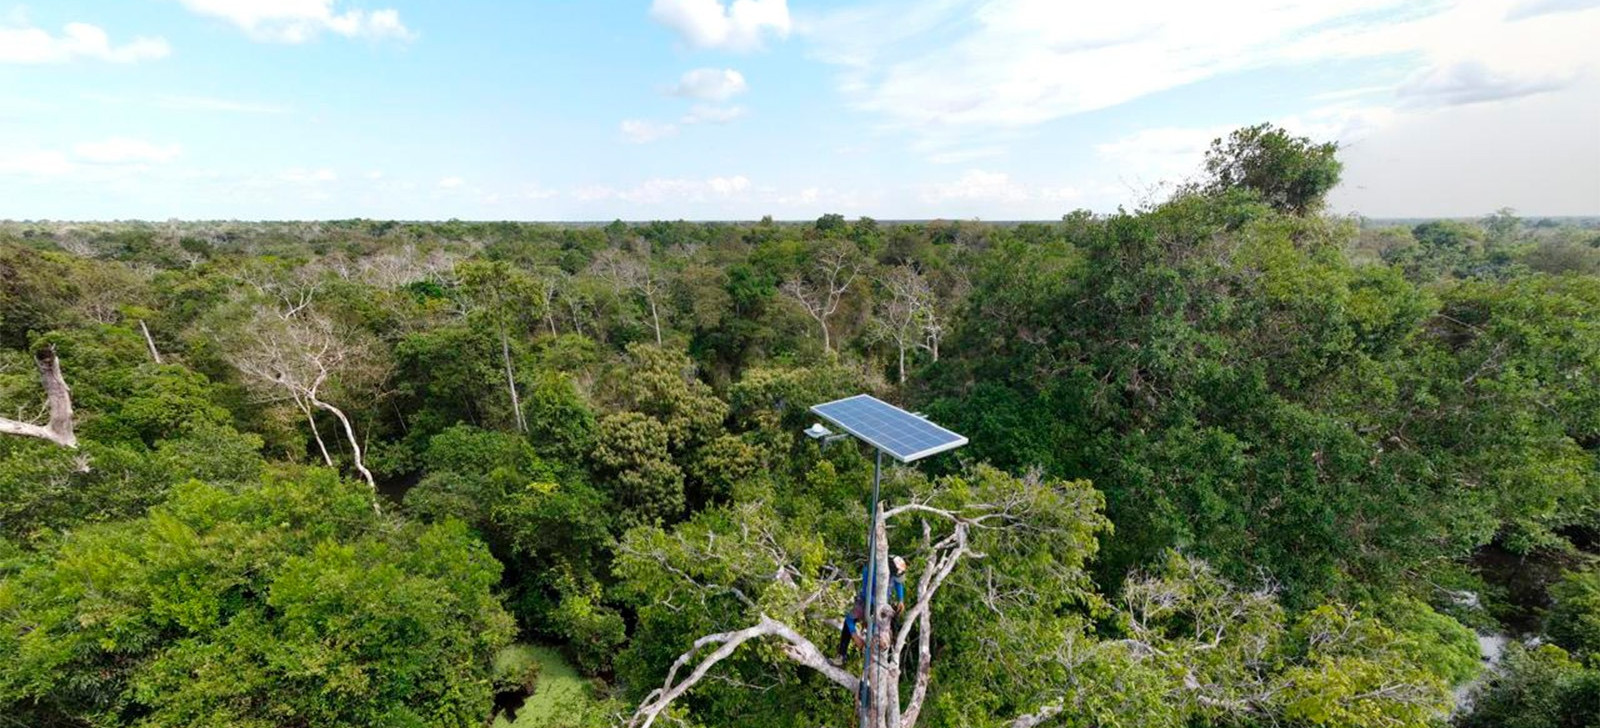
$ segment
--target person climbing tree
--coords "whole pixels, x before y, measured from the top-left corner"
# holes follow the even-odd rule
[[[841,630],[835,665],[843,666],[852,641],[865,645],[864,638],[860,633],[860,623],[864,618],[866,611],[866,602],[875,585],[870,579],[870,564],[862,568],[861,587],[858,591],[851,609],[846,615]],[[890,593],[896,618],[904,611],[905,594],[904,579],[907,569],[907,563],[903,557],[896,555],[891,558],[891,575]]]

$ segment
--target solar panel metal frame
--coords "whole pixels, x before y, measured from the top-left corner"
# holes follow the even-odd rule
[[[920,416],[866,394],[861,394],[811,406],[810,411],[814,414],[883,452],[901,463],[910,463],[923,458],[960,447],[968,443],[968,438],[936,424]],[[856,403],[872,409],[885,408],[872,413],[880,417],[886,414],[903,420],[897,424],[913,424],[919,430],[941,434],[945,438],[915,451],[885,440],[894,439],[881,432],[882,428],[869,428],[858,419],[853,421],[837,406]],[[911,445],[916,443],[906,443],[902,440],[901,445]]]

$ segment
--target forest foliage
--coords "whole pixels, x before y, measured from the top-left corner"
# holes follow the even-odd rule
[[[1513,215],[1389,225],[1325,214],[1321,200],[1339,179],[1338,150],[1262,125],[1215,143],[1197,180],[1144,207],[1038,223],[818,221],[577,225],[448,221],[0,223],[0,418],[36,423],[45,411],[34,354],[53,346],[75,405],[77,449],[17,436],[0,438],[0,726],[482,726],[498,691],[537,678],[496,672],[512,641],[554,646],[591,681],[591,700],[562,714],[574,726],[628,721],[698,639],[767,622],[787,624],[795,640],[752,639],[662,712],[689,725],[844,726],[855,716],[850,694],[796,655],[800,639],[830,653],[865,559],[871,460],[854,445],[823,447],[801,435],[809,405],[864,391],[921,412],[972,438],[969,447],[885,477],[886,503],[914,506],[885,526],[890,550],[911,559],[909,585],[949,563],[904,663],[910,726],[1584,726],[1600,715],[1600,249],[1600,229]],[[1485,672],[1474,631],[1542,637]],[[1483,566],[1490,557],[1543,565],[1552,578],[1529,586]]]

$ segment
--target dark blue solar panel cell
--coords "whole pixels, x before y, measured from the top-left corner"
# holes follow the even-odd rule
[[[890,455],[898,461],[906,463],[964,445],[968,442],[966,438],[916,415],[864,394],[813,406],[810,410],[817,415]]]

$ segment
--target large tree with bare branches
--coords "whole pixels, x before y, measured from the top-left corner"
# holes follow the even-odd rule
[[[282,315],[280,310],[261,306],[237,334],[239,340],[229,352],[229,359],[255,389],[270,397],[287,398],[306,418],[323,459],[331,466],[332,457],[316,424],[315,411],[329,413],[338,423],[350,452],[353,466],[372,490],[374,510],[379,508],[375,480],[363,458],[364,448],[349,414],[330,401],[330,391],[350,392],[364,382],[375,381],[378,364],[369,335],[338,325],[332,318],[311,308],[296,307],[291,315]]]
[[[937,615],[944,615],[967,630],[976,611],[1006,610],[1015,603],[1042,600],[1057,606],[1094,599],[1083,566],[1095,550],[1095,534],[1104,526],[1099,495],[1083,483],[1014,477],[984,466],[968,474],[929,481],[906,471],[894,476],[890,491],[904,494],[904,502],[884,508],[877,523],[881,548],[873,556],[881,573],[888,573],[890,552],[906,555],[911,563],[906,609],[898,616],[886,607],[877,613],[877,643],[871,646],[868,667],[847,670],[828,662],[841,615],[851,598],[857,565],[836,558],[851,553],[844,543],[830,543],[825,532],[865,537],[830,517],[808,527],[782,517],[783,505],[757,500],[706,514],[670,532],[638,528],[622,543],[618,568],[631,588],[652,602],[640,611],[643,631],[658,623],[682,624],[685,619],[719,628],[701,637],[667,665],[659,687],[647,693],[626,725],[649,728],[686,703],[699,703],[735,722],[726,701],[718,705],[714,694],[754,683],[801,685],[818,696],[795,719],[848,722],[853,711],[865,712],[869,725],[884,728],[915,727],[929,708],[929,694],[940,675],[959,675],[966,667],[958,663],[941,672]],[[878,604],[888,605],[886,579],[879,586]],[[736,658],[743,646],[753,657]],[[749,710],[764,710],[757,700]]]
[[[935,311],[933,292],[923,275],[911,266],[901,266],[888,271],[879,278],[878,282],[885,295],[879,297],[873,316],[872,333],[875,338],[888,341],[894,345],[897,357],[898,382],[904,385],[907,375],[907,353],[931,341],[930,353],[937,359],[937,336],[930,339],[926,334],[930,326],[942,336],[942,326]]]
[[[1387,624],[1354,608],[1331,603],[1297,616],[1282,607],[1270,580],[1250,589],[1227,582],[1202,561],[1174,553],[1158,568],[1129,577],[1115,602],[1100,597],[1084,571],[1105,525],[1100,495],[1085,483],[1014,477],[985,466],[933,481],[902,471],[890,479],[888,491],[898,494],[879,519],[879,568],[887,572],[890,553],[906,555],[911,563],[906,611],[882,610],[868,668],[828,661],[856,570],[834,540],[851,541],[850,517],[809,512],[803,503],[846,483],[824,462],[790,498],[774,494],[701,515],[672,530],[637,529],[620,546],[618,568],[626,587],[645,599],[633,647],[621,663],[640,679],[652,679],[625,725],[640,728],[680,721],[720,725],[847,726],[863,714],[873,728],[912,728],[919,725],[1068,726],[1134,725],[1163,727],[1287,725],[1423,728],[1442,718],[1448,706],[1447,679],[1431,659],[1421,659]],[[654,643],[657,634],[697,634],[685,648]],[[1474,640],[1462,629],[1451,649],[1471,657]]]
[[[845,243],[837,243],[818,253],[811,270],[806,274],[789,277],[780,287],[781,292],[799,305],[820,327],[825,352],[833,352],[833,341],[828,322],[838,311],[846,293],[859,275],[862,265],[857,252]]]
[[[666,279],[650,260],[647,245],[644,250],[632,253],[617,249],[608,249],[600,252],[591,266],[591,272],[608,284],[617,297],[637,296],[642,301],[649,315],[656,346],[660,346],[663,341],[661,308],[667,287]]]

